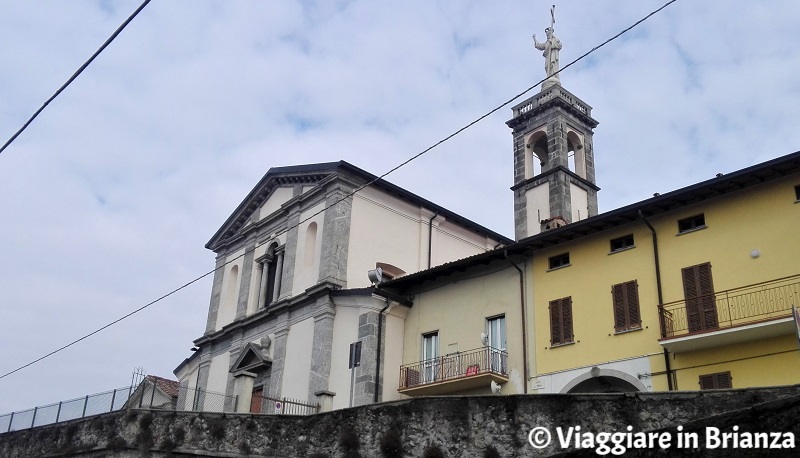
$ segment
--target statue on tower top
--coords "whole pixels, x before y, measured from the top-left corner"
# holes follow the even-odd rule
[[[554,34],[554,29],[555,19],[554,14],[555,4],[551,9],[551,26],[545,29],[547,40],[543,42],[538,41],[533,33],[533,38],[536,49],[542,50],[545,58],[545,67],[547,78],[542,85],[543,89],[550,86],[560,84],[558,72],[559,70],[559,52],[562,48],[561,42]]]

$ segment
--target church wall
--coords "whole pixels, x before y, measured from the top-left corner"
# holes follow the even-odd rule
[[[550,199],[549,184],[546,182],[535,187],[525,191],[527,206],[527,226],[525,236],[531,236],[537,234],[541,231],[541,221],[550,218]]]
[[[310,377],[310,368],[314,330],[314,318],[308,318],[290,326],[286,344],[286,350],[283,373],[281,396],[288,397],[308,402],[308,388]]]
[[[226,394],[229,375],[230,364],[231,364],[229,352],[225,351],[212,358],[208,378],[207,387],[203,389],[212,392],[205,394],[205,405],[203,410],[208,411],[222,411],[224,407],[223,402],[217,394],[221,393]]]
[[[238,303],[239,293],[239,287],[241,283],[243,266],[243,257],[246,250],[239,250],[225,257],[231,262],[225,266],[219,305],[214,330],[218,330],[235,320]]]
[[[337,302],[335,315],[331,357],[331,369],[328,390],[337,394],[333,399],[333,409],[349,407],[350,391],[349,346],[358,340],[358,331],[359,307],[355,305],[347,305]]]
[[[570,189],[572,218],[572,222],[576,222],[585,219],[589,217],[588,202],[587,193],[585,189],[570,182]]]
[[[409,273],[418,271],[420,266],[419,249],[420,242],[427,244],[427,238],[423,242],[420,237],[420,226],[428,223],[420,219],[420,209],[373,188],[364,188],[353,199],[349,244],[347,272],[348,288],[366,287],[371,285],[366,272],[376,268],[376,261],[391,264]]]
[[[265,203],[260,207],[258,220],[263,219],[270,215],[281,207],[281,205],[289,200],[293,197],[293,188],[288,186],[284,186],[275,188],[270,196]]]
[[[302,221],[297,228],[297,242],[294,263],[294,278],[292,282],[291,296],[296,296],[302,293],[308,288],[316,284],[318,280],[318,274],[320,266],[320,249],[324,226],[324,213],[313,215],[324,208],[324,203],[320,203],[301,212],[299,221]],[[315,223],[316,229],[313,245],[308,242],[309,227]],[[285,292],[282,287],[282,294]],[[303,221],[309,218],[311,218],[307,221]]]

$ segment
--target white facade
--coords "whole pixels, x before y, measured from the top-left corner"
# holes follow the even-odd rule
[[[250,401],[255,396],[292,399],[339,408],[398,398],[394,379],[384,382],[376,366],[395,369],[401,362],[404,321],[407,307],[378,294],[372,288],[366,273],[380,265],[388,276],[400,276],[492,249],[512,241],[382,180],[351,195],[352,191],[376,177],[345,162],[271,169],[206,245],[218,254],[206,330],[194,343],[199,350],[174,371],[183,386],[236,396],[236,411],[259,409]],[[348,366],[350,344],[361,342],[361,365],[351,371]]]

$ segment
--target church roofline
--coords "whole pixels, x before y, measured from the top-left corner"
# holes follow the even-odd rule
[[[521,256],[620,226],[641,220],[642,216],[651,217],[780,178],[792,173],[800,172],[800,151],[745,168],[641,201],[523,239],[512,245],[475,255],[391,280],[380,286],[398,291],[459,272],[463,272],[472,267],[503,259],[507,256]]]
[[[383,179],[345,161],[277,167],[270,168],[205,245],[209,250],[215,250],[225,243],[228,238],[223,236],[232,230],[236,231],[243,226],[247,219],[263,202],[269,195],[269,187],[273,184],[279,184],[281,180],[300,183],[316,183],[328,175],[341,171],[356,176],[368,182],[376,180],[372,185],[400,198],[426,208],[440,215],[453,222],[496,240],[504,245],[513,244],[514,240],[500,234]]]

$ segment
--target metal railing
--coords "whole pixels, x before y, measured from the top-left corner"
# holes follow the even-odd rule
[[[295,399],[285,397],[281,398],[266,396],[253,395],[251,402],[251,413],[270,414],[297,415],[310,415],[318,413],[320,408],[320,404],[314,404],[308,403]]]
[[[8,432],[61,422],[109,412],[120,409],[124,406],[133,391],[131,386],[109,391],[38,407],[31,409],[0,415],[0,433]]]
[[[660,305],[659,309],[661,333],[661,338],[672,338],[697,333],[707,332],[790,316],[792,305],[800,305],[800,275],[797,275],[738,288],[716,292],[708,295],[695,297]]]
[[[399,390],[403,389],[480,375],[486,373],[493,373],[507,376],[507,360],[508,356],[506,351],[491,347],[484,347],[477,349],[455,353],[414,363],[401,366],[400,371]]]

